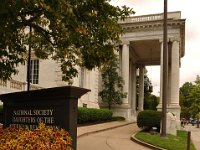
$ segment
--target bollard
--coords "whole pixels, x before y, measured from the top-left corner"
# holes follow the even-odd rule
[[[187,150],[190,150],[190,146],[191,136],[191,131],[188,131],[187,138]]]

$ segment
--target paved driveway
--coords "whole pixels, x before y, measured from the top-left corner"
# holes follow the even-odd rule
[[[131,124],[129,125],[128,125],[110,130],[97,133],[88,135],[89,136],[85,136],[78,138],[77,145],[77,150],[148,150],[150,149],[137,144],[134,142],[130,140],[131,135],[139,130],[136,124]]]

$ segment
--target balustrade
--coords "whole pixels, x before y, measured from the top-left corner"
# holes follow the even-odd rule
[[[6,81],[0,80],[0,87],[14,89],[18,91],[20,90],[21,91],[25,91],[27,86],[27,83],[25,82],[23,82],[11,79],[12,80],[8,80]],[[31,84],[30,87],[31,90],[35,90],[42,89],[42,87],[35,85]]]
[[[7,87],[7,81],[0,80],[0,86]]]
[[[10,80],[10,88],[21,90],[24,90],[25,88],[25,83],[23,82],[18,81],[14,80]]]
[[[119,21],[119,23],[128,23],[143,22],[150,21],[163,20],[163,14],[161,13],[162,14],[157,14],[147,15],[139,16],[129,17],[127,18],[123,21]],[[175,12],[169,12],[168,15],[168,19],[180,19],[181,17],[181,12],[177,12],[179,11]]]

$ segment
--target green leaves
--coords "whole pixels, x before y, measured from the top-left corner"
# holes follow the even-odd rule
[[[113,104],[122,104],[123,97],[124,98],[126,98],[127,94],[125,93],[123,93],[123,80],[121,76],[119,76],[118,71],[119,67],[118,65],[119,63],[116,55],[115,57],[108,61],[107,64],[104,65],[101,71],[102,75],[102,79],[103,85],[102,84],[103,89],[100,93],[99,91],[99,96],[103,99],[101,100],[107,104],[108,104],[109,110]]]
[[[19,63],[23,63],[25,61],[27,53],[27,45],[31,44],[32,50],[38,58],[45,59],[52,59],[62,63],[61,67],[64,74],[63,80],[68,80],[78,75],[78,72],[75,66],[84,66],[90,70],[96,67],[100,67],[113,57],[115,44],[120,42],[120,37],[122,33],[122,29],[118,23],[118,20],[123,19],[133,13],[132,9],[125,7],[121,8],[110,5],[108,0],[57,0],[51,1],[45,0],[23,1],[19,1],[7,0],[2,8],[0,12],[0,35],[1,50],[9,51],[9,56],[14,54],[14,58],[7,57],[7,63],[0,61],[2,73],[0,77],[5,79],[10,78],[11,74],[16,73],[16,67]],[[29,34],[29,27],[32,27],[31,41]],[[0,57],[2,60],[5,56],[0,52]]]
[[[200,111],[200,79],[198,75],[194,83],[188,82],[184,83],[180,89],[180,98],[181,112],[182,110],[181,114],[186,116],[182,116],[184,117],[187,118],[191,117],[195,117]]]

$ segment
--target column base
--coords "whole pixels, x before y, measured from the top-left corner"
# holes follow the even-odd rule
[[[129,121],[136,122],[137,120],[137,114],[136,110],[133,110],[130,106],[130,104],[126,103],[125,103],[121,105],[112,105],[111,109],[113,113],[113,116],[120,116],[125,118],[127,120],[125,121]],[[108,108],[108,106],[107,105],[103,103],[99,103],[101,109],[102,108]]]
[[[171,105],[167,105],[167,112],[171,112],[172,114],[176,116],[176,126],[178,130],[179,130],[181,126],[180,119],[181,107],[177,104],[169,104]],[[162,104],[159,104],[157,107],[157,109],[158,111],[162,111]]]
[[[131,121],[136,122],[137,120],[137,115],[136,110],[131,109],[130,105],[128,104],[121,104],[123,105],[114,106],[110,109],[113,111],[113,116],[120,116],[124,117],[127,121]]]
[[[180,119],[180,115],[181,109],[179,105],[180,104],[169,104],[171,105],[167,105],[167,112],[170,112],[174,114],[179,121]],[[159,111],[162,111],[162,104],[159,104],[157,107],[158,112]]]
[[[167,111],[172,113],[176,116],[177,120],[180,120],[181,107],[177,104],[169,104],[171,105],[167,106]]]

